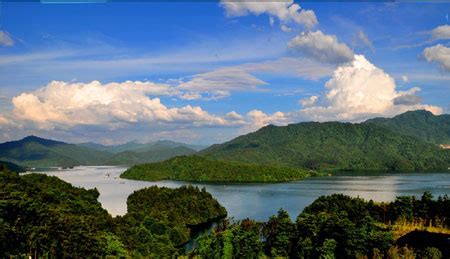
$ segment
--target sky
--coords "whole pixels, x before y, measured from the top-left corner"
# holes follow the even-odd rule
[[[258,129],[268,124],[283,125],[305,121],[334,121],[357,122],[378,116],[391,117],[409,110],[425,109],[437,114],[450,113],[450,24],[448,20],[450,4],[364,3],[301,3],[289,1],[267,2],[212,2],[167,2],[79,4],[1,3],[0,22],[0,141],[18,139],[31,134],[75,143],[90,142],[117,144],[129,141],[147,142],[163,139],[206,145],[223,142]]]

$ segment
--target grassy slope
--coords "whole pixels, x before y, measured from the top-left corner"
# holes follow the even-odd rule
[[[165,179],[176,180],[206,182],[275,182],[297,180],[307,177],[314,173],[304,170],[278,166],[271,166],[257,165],[235,162],[227,162],[214,160],[198,156],[181,157],[176,157],[166,161],[157,163],[137,165],[130,168],[121,175],[122,178],[152,181],[167,180]]]
[[[367,124],[356,124],[333,122],[320,123],[312,122],[308,122],[279,127],[271,125],[249,134],[237,138],[223,144],[213,146],[199,153],[212,158],[227,160],[263,164],[278,164],[300,168],[324,169],[369,170],[413,170],[446,169],[449,165],[450,159],[449,152],[441,149],[432,144],[426,143],[412,137],[401,135],[381,127]]]

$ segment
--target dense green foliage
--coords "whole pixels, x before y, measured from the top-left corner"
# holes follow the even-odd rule
[[[450,114],[444,114],[435,116],[431,112],[423,110],[419,110],[415,111],[410,111],[391,118],[376,118],[368,120],[364,123],[385,127],[395,132],[406,135],[415,137],[424,141],[436,144],[450,144]]]
[[[177,147],[164,147],[157,149],[139,152],[133,151],[126,151],[115,154],[107,160],[105,164],[110,165],[133,165],[145,163],[157,162],[166,160],[177,156],[190,155],[195,153],[195,151],[186,147],[179,146]]]
[[[4,161],[0,161],[0,172],[4,171],[17,172],[19,173],[24,172],[27,170],[23,167],[13,163]]]
[[[227,216],[226,210],[204,189],[200,191],[197,187],[185,186],[177,189],[161,188],[155,186],[137,191],[130,195],[127,200],[128,212],[125,216],[117,218],[117,232],[123,241],[127,248],[137,254],[153,257],[164,257],[182,253],[181,245],[189,241],[192,233],[205,227],[209,224]]]
[[[34,174],[19,176],[13,173],[0,173],[0,257],[5,258],[11,255],[22,255],[29,253],[33,255],[42,256],[46,255],[60,258],[64,257],[73,258],[89,255],[95,257],[106,255],[104,248],[109,236],[115,238],[111,232],[112,218],[101,206],[97,199],[99,194],[97,190],[86,190],[74,187],[55,177],[49,177],[44,175]]]
[[[101,165],[110,155],[109,153],[88,148],[56,141],[39,138],[34,136],[30,136],[18,141],[13,141],[0,144],[0,160],[8,161],[29,167],[69,167],[79,165]]]
[[[253,258],[266,256],[273,257],[308,258],[371,258],[413,258],[414,254],[423,258],[431,258],[426,256],[450,256],[450,248],[445,244],[450,235],[438,234],[442,244],[435,240],[431,243],[425,240],[429,236],[427,231],[415,236],[415,241],[420,244],[426,244],[430,246],[414,246],[414,242],[402,240],[402,242],[409,245],[413,250],[404,247],[399,249],[395,246],[400,244],[394,239],[394,233],[382,223],[390,223],[407,218],[411,221],[439,220],[447,224],[445,228],[449,228],[447,220],[450,212],[449,197],[443,197],[433,200],[429,193],[425,193],[420,200],[412,197],[398,197],[395,202],[378,204],[373,202],[338,194],[320,197],[309,206],[292,222],[285,210],[280,210],[276,216],[272,216],[267,222],[261,223],[247,219],[233,223],[226,220],[217,226],[210,234],[206,234],[198,238],[199,245],[191,255],[199,255],[203,258]],[[414,200],[414,202],[405,204],[402,200]]]
[[[220,145],[215,145],[200,152],[203,155],[218,159],[264,164],[278,164],[300,168],[350,170],[411,170],[446,169],[450,166],[450,150],[444,150],[432,144],[426,143],[415,138],[399,134],[386,129],[369,124],[356,124],[335,122],[317,123],[312,121],[280,127],[269,125],[255,132],[240,137]]]
[[[132,151],[137,153],[141,153],[149,151],[153,151],[162,150],[180,147],[184,147],[194,151],[198,151],[205,148],[204,146],[187,144],[184,143],[165,140],[162,140],[154,142],[146,143],[128,142],[123,144],[115,145],[108,146],[89,142],[90,143],[83,143],[78,145],[104,151],[116,154],[127,151]]]
[[[121,175],[122,178],[141,180],[156,181],[168,179],[175,180],[208,182],[273,182],[295,180],[301,179],[315,173],[304,170],[279,166],[274,166],[258,165],[236,162],[230,162],[220,161],[198,156],[184,156],[173,158],[169,160],[157,163],[137,165],[130,168]]]
[[[162,161],[176,156],[192,154],[196,152],[185,144],[167,141],[161,141],[153,143],[145,144],[132,143],[109,147],[95,144],[89,144],[77,145],[30,136],[18,141],[13,141],[0,144],[0,160],[16,163],[29,167],[70,167],[80,165],[131,165],[143,163]],[[198,146],[192,146],[198,148]]]
[[[190,239],[193,232],[204,229],[210,223],[226,216],[226,211],[207,191],[192,187],[183,187],[175,189],[152,187],[134,192],[128,199],[128,213],[122,217],[112,218],[101,206],[97,199],[99,195],[98,191],[76,188],[57,178],[39,174],[30,174],[22,176],[9,172],[0,172],[0,258],[6,258],[11,255],[58,258],[97,258],[109,255],[124,256],[166,257],[184,253],[182,245]]]

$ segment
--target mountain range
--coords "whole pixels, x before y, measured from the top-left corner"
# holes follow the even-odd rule
[[[435,144],[446,143],[450,136],[448,128],[450,121],[450,116],[446,115],[436,116],[426,111],[413,111],[391,118],[379,118],[360,123],[320,122],[305,122],[283,126],[266,126],[253,133],[238,137],[228,142],[212,146],[200,152],[202,155],[221,160],[263,164],[276,164],[301,168],[351,170],[414,170],[447,169],[450,164],[450,150],[444,150]],[[416,124],[419,130],[412,130]]]
[[[10,162],[28,167],[70,167],[80,165],[132,165],[140,163],[155,162],[165,160],[175,156],[194,154],[196,150],[188,148],[187,144],[168,141],[161,141],[145,144],[131,143],[115,146],[105,146],[91,143],[89,144],[69,144],[64,142],[51,140],[33,136],[29,136],[20,140],[7,142],[0,144],[0,160]]]
[[[162,161],[173,157],[196,154],[217,160],[232,161],[266,165],[278,165],[298,168],[352,170],[416,170],[447,169],[450,165],[450,149],[444,149],[439,145],[448,146],[450,137],[450,114],[436,116],[426,111],[412,111],[390,118],[376,118],[360,123],[324,122],[304,122],[282,126],[270,125],[222,144],[217,144],[202,150],[204,147],[169,141],[160,141],[144,144],[134,142],[113,146],[107,146],[93,143],[73,144],[30,136],[20,140],[0,144],[0,161],[6,161],[28,167],[68,167],[80,165],[132,165]]]

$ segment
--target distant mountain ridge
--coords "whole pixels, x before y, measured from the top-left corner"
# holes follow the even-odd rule
[[[96,149],[113,153],[118,153],[126,151],[145,152],[149,151],[154,150],[179,147],[185,147],[197,151],[199,151],[205,148],[205,146],[198,145],[188,144],[166,140],[158,140],[160,141],[145,143],[139,143],[135,141],[129,142],[123,144],[115,145],[103,145],[91,142],[78,144],[78,145]]]
[[[133,165],[138,163],[155,162],[165,160],[175,156],[192,154],[196,152],[195,150],[185,147],[190,145],[168,141],[162,141],[151,144],[140,144],[134,145],[130,143],[123,145],[110,147],[92,143],[79,145],[75,144],[69,144],[64,142],[46,139],[35,136],[29,136],[20,140],[7,142],[0,144],[0,160],[22,165],[28,167],[69,167],[81,165]],[[116,153],[107,151],[109,147],[116,150]],[[130,150],[125,149],[130,148]]]
[[[107,152],[99,151],[88,148],[66,143],[58,141],[50,140],[34,136],[29,136],[20,140],[7,142],[0,144],[0,160],[12,162],[23,166],[34,167],[51,167],[55,166],[60,167],[69,167],[79,165],[98,165],[102,161],[106,160],[111,155]]]
[[[416,170],[447,169],[450,165],[450,151],[441,149],[437,145],[424,142],[419,138],[408,136],[370,122],[358,124],[335,122],[303,122],[284,126],[276,126],[270,125],[262,128],[255,132],[244,135],[222,144],[214,145],[200,152],[200,154],[216,159],[263,164],[278,164],[286,166],[311,168],[312,169],[359,170]]]
[[[419,110],[415,111],[409,111],[391,118],[376,118],[370,119],[364,122],[366,124],[371,124],[387,128],[395,132],[417,138],[430,143],[439,144],[450,144],[450,114],[434,115],[431,112],[423,110]]]

